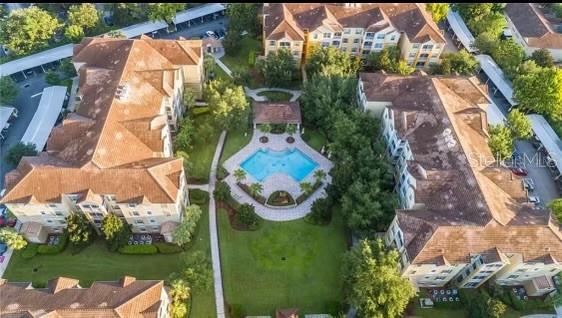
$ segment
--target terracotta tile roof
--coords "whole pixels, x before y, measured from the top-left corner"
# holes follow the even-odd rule
[[[431,18],[424,9],[423,4],[405,3],[396,4],[384,3],[363,3],[358,7],[347,7],[340,3],[308,3],[304,4],[286,3],[271,3],[263,9],[265,15],[264,32],[267,40],[278,40],[284,35],[294,40],[304,40],[302,30],[307,29],[311,32],[322,25],[327,25],[335,31],[340,31],[346,27],[360,27],[375,32],[391,25],[407,35],[411,42],[421,43],[430,39],[439,43],[445,43],[445,39]]]
[[[562,33],[556,32],[552,22],[548,20],[540,9],[536,7],[536,4],[528,3],[508,3],[504,11],[515,26],[517,30],[525,40],[530,47],[557,49],[562,49]]]
[[[299,318],[298,309],[294,308],[291,308],[289,309],[278,309],[276,312],[276,318]]]
[[[7,192],[2,202],[24,202],[33,196],[39,202],[49,202],[59,199],[61,194],[80,192],[90,189],[97,194],[116,194],[118,199],[124,201],[132,200],[140,195],[155,203],[174,203],[177,193],[176,181],[169,180],[168,175],[179,175],[183,169],[182,159],[163,158],[163,130],[166,126],[166,116],[160,113],[163,98],[173,96],[174,76],[173,72],[184,65],[199,65],[202,61],[202,41],[158,40],[143,37],[138,40],[103,38],[86,38],[74,48],[74,63],[83,63],[79,71],[80,81],[78,94],[82,97],[76,112],[68,116],[61,125],[54,128],[47,144],[47,151],[34,158],[24,158],[16,170],[6,175]],[[128,90],[128,97],[121,99],[116,96],[123,86]]]
[[[562,235],[557,225],[553,225],[548,211],[532,209],[526,202],[526,195],[521,179],[496,163],[479,164],[479,157],[494,161],[487,143],[487,122],[485,110],[489,102],[484,92],[474,78],[418,75],[412,76],[387,75],[380,73],[360,73],[367,100],[390,102],[393,111],[396,131],[401,138],[407,140],[416,161],[408,162],[408,169],[416,179],[415,191],[415,204],[412,210],[397,210],[397,220],[404,234],[404,242],[412,263],[441,262],[440,257],[452,263],[465,261],[471,253],[483,253],[487,259],[498,259],[502,253],[511,252],[522,253],[526,260],[543,257],[549,253],[543,249],[547,246],[559,250],[552,255],[557,259],[562,259]],[[534,241],[528,244],[520,243],[524,240]],[[464,242],[470,240],[470,244]]]
[[[298,102],[253,102],[254,123],[259,124],[267,123],[274,124],[283,124],[287,123],[292,124],[301,124],[301,116],[300,107]]]
[[[48,287],[42,289],[26,288],[31,284],[11,283],[4,282],[0,284],[0,293],[2,297],[0,304],[0,312],[3,317],[44,317],[79,318],[110,317],[145,318],[147,313],[151,313],[155,310],[155,306],[160,303],[160,297],[164,286],[162,281],[152,281],[148,280],[138,281],[133,278],[129,279],[129,283],[125,285],[121,282],[95,282],[88,288],[80,288],[74,279],[60,277],[49,282]]]

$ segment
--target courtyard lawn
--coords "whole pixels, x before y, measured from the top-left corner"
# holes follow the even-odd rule
[[[284,92],[270,91],[266,91],[258,94],[258,96],[263,96],[267,97],[268,100],[272,102],[288,101],[292,98],[292,94]]]
[[[45,285],[48,280],[59,276],[64,276],[79,279],[81,287],[89,287],[93,281],[106,280],[117,280],[126,275],[130,275],[140,279],[159,279],[166,280],[170,273],[180,271],[179,254],[131,255],[126,255],[115,252],[110,252],[106,247],[104,240],[100,238],[79,253],[72,256],[70,248],[57,255],[37,255],[29,260],[24,260],[18,252],[14,253],[3,278],[15,282],[30,281],[37,287]],[[207,318],[216,317],[214,297],[214,291],[212,287],[206,291],[192,290],[192,311],[189,317],[200,318]],[[198,250],[206,252],[210,256],[209,222],[208,215],[208,204],[201,206],[204,213],[200,220],[197,232],[192,245],[187,249],[187,253],[191,254]]]
[[[262,42],[256,39],[246,36],[240,42],[240,47],[238,50],[230,51],[225,52],[225,55],[220,59],[229,69],[234,70],[241,67],[246,69],[250,69],[251,67],[248,63],[248,57],[250,51],[255,51],[257,57],[261,52],[261,48]]]
[[[221,164],[229,158],[236,153],[246,145],[248,144],[252,137],[253,132],[249,127],[245,129],[240,129],[228,131],[226,139],[220,159],[219,163]]]
[[[304,127],[304,134],[302,134],[302,138],[306,143],[317,151],[319,151],[327,144],[327,140],[325,136],[320,132],[317,130],[308,127]]]
[[[193,146],[193,150],[189,152],[189,158],[191,165],[191,169],[187,171],[188,183],[207,183],[210,171],[211,165],[215,150],[220,134],[220,129],[214,124],[212,114],[208,113],[194,116],[194,126],[195,130]],[[197,133],[199,125],[202,125],[208,123],[213,128],[210,135],[202,135]]]
[[[330,308],[334,308],[342,299],[342,283],[341,274],[342,256],[346,249],[346,238],[341,218],[336,214],[330,226],[314,226],[299,220],[287,222],[275,222],[265,221],[257,231],[235,231],[230,226],[226,212],[221,210],[218,215],[222,270],[226,304],[240,306],[247,315],[274,315],[275,308],[299,308],[301,314],[318,313],[326,313]]]

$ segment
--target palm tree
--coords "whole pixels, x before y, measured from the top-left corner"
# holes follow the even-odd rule
[[[323,170],[319,169],[314,172],[314,176],[316,183],[319,183],[323,181],[326,177],[326,172]]]
[[[302,192],[306,195],[308,195],[312,192],[313,188],[311,183],[309,182],[304,182],[300,183],[300,188]]]
[[[285,129],[285,132],[289,135],[291,136],[296,133],[297,127],[296,129],[296,125],[288,124],[287,125]]]
[[[263,189],[263,185],[262,185],[259,183],[252,183],[249,188],[250,194],[254,197],[256,197],[262,193]]]
[[[272,128],[272,126],[271,125],[266,123],[267,124],[264,124],[260,125],[259,130],[266,135],[271,132]]]
[[[246,178],[246,173],[243,169],[239,168],[234,171],[234,175],[236,179],[236,181],[240,183],[241,182]]]

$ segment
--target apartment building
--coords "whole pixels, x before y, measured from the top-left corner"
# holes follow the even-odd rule
[[[548,49],[556,62],[562,62],[562,20],[554,16],[553,13],[545,14],[546,9],[541,8],[539,4],[529,3],[507,3],[505,10],[505,14],[508,26],[512,31],[513,39],[524,48],[526,55],[529,56],[536,50],[541,49]]]
[[[553,290],[552,277],[562,270],[562,233],[560,225],[551,216],[548,210],[536,208],[527,201],[527,195],[521,178],[513,175],[510,170],[498,164],[494,159],[487,143],[489,137],[486,109],[490,103],[484,88],[475,78],[432,76],[421,73],[410,76],[398,76],[381,73],[361,73],[358,85],[358,99],[364,110],[381,117],[382,133],[387,143],[387,154],[394,164],[396,191],[400,203],[396,215],[385,236],[385,243],[400,251],[402,275],[409,278],[415,287],[458,286],[464,288],[476,288],[491,278],[501,285],[532,285],[536,296]]]
[[[8,282],[4,279],[0,279],[0,294],[2,298],[0,305],[0,317],[57,317],[61,318],[90,317],[125,318],[170,318],[170,298],[164,286],[164,282],[160,280],[137,280],[133,277],[126,276],[118,281],[96,281],[88,288],[82,288],[76,279],[61,277],[50,280],[45,288],[33,288],[31,282]]]
[[[182,219],[182,212],[188,204],[188,193],[182,159],[173,157],[172,134],[183,114],[182,94],[186,86],[201,93],[203,78],[203,57],[201,41],[169,40],[156,40],[146,37],[138,39],[87,38],[74,47],[73,62],[79,74],[76,111],[68,115],[61,124],[54,128],[47,142],[46,151],[32,157],[24,157],[16,169],[6,175],[6,194],[1,200],[23,224],[22,231],[30,242],[44,242],[48,233],[61,233],[65,227],[65,217],[72,213],[84,213],[96,227],[100,227],[103,217],[112,212],[131,225],[134,233],[162,233],[167,240],[171,240],[171,232]]]
[[[431,63],[438,63],[446,42],[443,35],[425,9],[425,4],[411,3],[344,3],[340,4],[314,3],[299,4],[293,3],[265,3],[263,9],[263,44],[265,56],[282,48],[289,49],[300,64],[316,47],[335,47],[354,56],[366,57],[370,52],[377,52],[388,46],[396,46],[400,48],[401,56],[410,65],[418,67],[426,67]]]

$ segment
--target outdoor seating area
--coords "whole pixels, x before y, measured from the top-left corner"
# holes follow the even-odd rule
[[[53,246],[58,244],[60,240],[60,235],[58,234],[49,234],[47,238],[46,244],[49,245]]]
[[[454,288],[450,288],[452,289],[431,289],[428,291],[432,301],[435,302],[460,302],[460,297],[458,291],[458,289]]]
[[[528,300],[527,292],[523,286],[517,286],[511,288],[512,291],[518,299],[523,300]]]
[[[164,242],[164,238],[161,234],[157,234],[153,233],[151,234],[135,234],[131,235],[129,239],[127,244],[130,245],[149,245],[153,243],[162,242]]]

